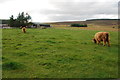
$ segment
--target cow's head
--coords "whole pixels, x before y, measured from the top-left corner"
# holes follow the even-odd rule
[[[94,39],[92,39],[94,43],[98,42],[93,38]]]

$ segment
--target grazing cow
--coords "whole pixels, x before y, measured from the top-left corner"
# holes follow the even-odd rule
[[[22,32],[25,33],[26,33],[26,27],[22,27]]]
[[[96,33],[93,39],[94,43],[100,44],[101,41],[103,41],[103,45],[105,46],[107,41],[108,45],[109,46],[110,46],[109,35],[109,33],[107,32],[99,32],[97,33]]]

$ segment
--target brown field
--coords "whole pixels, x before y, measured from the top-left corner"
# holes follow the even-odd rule
[[[64,25],[77,24],[86,24],[90,26],[94,26],[97,25],[102,26],[115,27],[118,25],[118,20],[92,20],[88,21],[76,21],[62,22],[51,23],[49,24],[53,24],[62,25],[60,24]]]
[[[92,30],[105,31],[118,31],[118,20],[92,20],[88,21],[76,21],[62,22],[48,23],[49,24],[53,27],[58,28],[71,29],[73,29],[80,30],[78,29],[83,30]],[[71,27],[71,24],[86,24],[89,26],[87,27]]]
[[[68,25],[52,25],[52,27],[62,29],[60,28],[64,29],[68,29],[81,30],[92,30],[105,31],[118,31],[118,28],[113,28],[103,27],[105,28],[101,27],[71,27]]]

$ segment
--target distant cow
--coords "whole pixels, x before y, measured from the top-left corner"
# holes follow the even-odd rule
[[[100,44],[101,41],[103,41],[103,45],[105,46],[107,41],[108,45],[109,46],[110,46],[109,35],[109,33],[107,32],[99,32],[97,33],[96,33],[93,39],[94,43]]]
[[[26,27],[22,27],[22,32],[25,33],[26,33]]]

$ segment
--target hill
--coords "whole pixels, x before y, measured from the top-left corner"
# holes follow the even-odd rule
[[[118,19],[90,19],[92,20],[80,21],[72,21],[58,22],[48,23],[46,24],[50,24],[54,27],[61,26],[70,26],[72,24],[87,24],[89,28],[90,27],[96,27],[100,28],[98,27],[103,28],[118,28]]]

